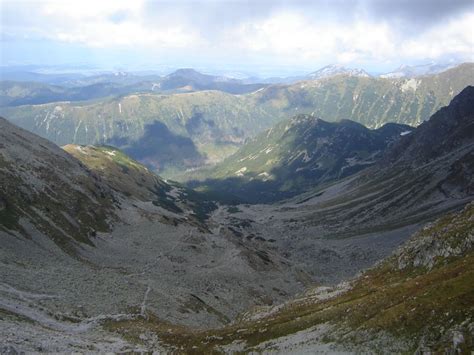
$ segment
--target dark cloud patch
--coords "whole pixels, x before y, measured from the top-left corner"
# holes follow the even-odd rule
[[[392,20],[399,20],[412,23],[418,25],[427,25],[436,24],[445,19],[458,15],[463,12],[470,11],[474,11],[474,0],[415,0],[369,0],[366,4],[367,10],[373,18],[378,18]]]
[[[400,28],[400,32],[409,32],[415,30],[426,29],[463,12],[474,11],[474,0],[331,0],[220,0],[148,0],[145,6],[145,19],[150,22],[159,21],[166,23],[172,21],[183,21],[198,29],[207,36],[211,37],[223,29],[233,27],[243,22],[250,22],[267,18],[272,14],[277,12],[292,11],[303,14],[317,22],[322,23],[337,22],[346,23],[355,19],[368,20],[372,22],[387,22]]]
[[[181,20],[203,29],[207,28],[230,27],[245,21],[268,16],[274,9],[278,7],[278,1],[273,2],[267,1],[249,1],[245,0],[237,1],[205,1],[188,0],[162,1],[150,0],[146,2],[144,9],[145,20],[151,22],[159,20],[166,22]]]

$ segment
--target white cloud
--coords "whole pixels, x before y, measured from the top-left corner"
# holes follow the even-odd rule
[[[434,27],[427,31],[411,35],[408,40],[394,27],[382,22],[378,23],[359,19],[350,23],[316,22],[302,14],[294,13],[280,13],[256,23],[244,23],[226,34],[228,43],[232,43],[241,50],[272,54],[300,60],[312,61],[321,61],[345,63],[375,61],[384,61],[398,59],[414,60],[425,58],[437,58],[447,54],[455,54],[466,59],[472,58],[474,47],[474,39],[473,32],[474,14],[465,14],[445,24]]]
[[[227,33],[228,42],[234,44],[244,50],[273,54],[307,60],[322,60],[336,57],[339,62],[348,62],[365,57],[371,57],[375,58],[389,55],[394,52],[393,35],[386,24],[371,24],[360,21],[350,24],[328,23],[316,23],[303,15],[299,14],[279,13],[258,23],[245,23]]]
[[[436,58],[442,56],[447,53],[457,53],[467,60],[474,61],[474,13],[467,13],[451,20],[446,23],[442,23],[436,26],[414,38],[404,41],[400,45],[400,50],[403,56],[411,58],[421,57]]]
[[[43,0],[36,3],[40,5],[40,13],[44,16],[50,17],[58,19],[85,21],[92,20],[99,20],[111,15],[112,15],[118,11],[126,11],[134,15],[138,15],[143,7],[144,1],[142,0],[87,0],[72,1],[58,0]]]
[[[98,49],[124,48],[133,51],[138,47],[143,51],[158,52],[162,49],[184,50],[193,58],[200,56],[230,58],[235,62],[246,58],[290,64],[310,65],[337,62],[349,65],[370,65],[374,63],[412,62],[416,60],[452,56],[466,60],[473,60],[474,36],[474,12],[462,12],[417,31],[398,27],[396,22],[372,16],[354,7],[354,15],[338,17],[326,14],[323,8],[306,12],[290,6],[262,11],[252,17],[244,10],[241,17],[232,18],[232,13],[219,12],[222,18],[218,20],[210,15],[208,20],[196,21],[194,9],[198,9],[201,15],[213,11],[215,2],[194,3],[182,8],[169,2],[154,2],[153,15],[145,0],[63,0],[15,1],[3,0],[2,31],[4,38],[15,38],[32,40],[45,39],[60,42],[74,43]],[[178,4],[186,3],[178,0]]]
[[[60,30],[51,35],[52,39],[69,42],[77,42],[88,46],[106,48],[115,47],[154,46],[170,48],[175,48],[192,47],[201,42],[201,39],[193,32],[179,26],[173,27],[153,28],[149,28],[137,23],[127,21],[119,24],[111,23],[93,22],[85,24],[79,24],[72,28]]]
[[[28,37],[32,38],[53,40],[72,43],[77,43],[88,46],[105,48],[146,46],[172,48],[180,48],[201,45],[203,41],[195,28],[190,28],[182,24],[158,23],[151,26],[143,21],[144,0],[81,0],[77,1],[43,0],[42,1],[22,2],[18,5],[28,8],[31,13],[37,14],[36,18],[30,21],[24,18],[19,20],[24,22],[23,26],[12,24],[7,29],[9,36],[17,35],[22,38]],[[121,21],[115,21],[118,16]]]

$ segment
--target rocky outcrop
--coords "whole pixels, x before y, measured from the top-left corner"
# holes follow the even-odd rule
[[[445,216],[436,222],[427,225],[420,231],[403,247],[395,252],[399,270],[406,269],[410,267],[424,267],[429,270],[438,265],[445,263],[452,258],[460,257],[474,249],[474,202],[470,202],[461,213],[452,215]]]

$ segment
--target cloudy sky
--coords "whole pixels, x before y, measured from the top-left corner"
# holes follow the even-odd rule
[[[42,65],[84,65],[108,69],[152,69],[156,67],[192,67],[204,69],[210,68],[259,72],[292,72],[314,70],[331,63],[337,63],[352,67],[361,67],[373,72],[390,70],[401,64],[417,64],[429,62],[474,61],[474,0],[364,0],[356,1],[334,0],[318,1],[280,0],[165,0],[0,0],[1,24],[1,65],[37,64]]]

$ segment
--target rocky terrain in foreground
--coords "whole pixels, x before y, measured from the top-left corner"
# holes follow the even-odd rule
[[[163,325],[153,319],[145,321],[123,321],[108,323],[108,327],[122,334],[127,334],[143,345],[147,341],[137,335],[151,331],[158,335],[167,346],[182,352],[208,353],[214,351],[252,353],[369,353],[468,353],[474,346],[474,267],[474,203],[469,203],[459,212],[447,215],[420,230],[390,256],[353,280],[331,287],[319,287],[311,289],[290,301],[275,307],[261,307],[246,313],[236,322],[220,329],[201,332],[188,332],[176,329],[165,331]]]

